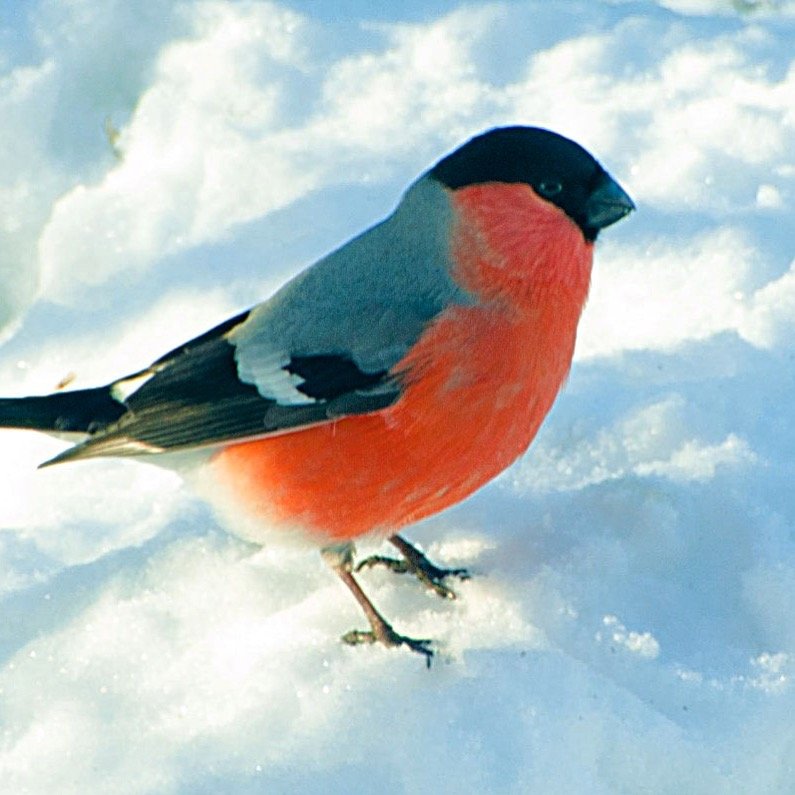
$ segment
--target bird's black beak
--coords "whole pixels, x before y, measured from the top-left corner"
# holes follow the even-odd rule
[[[586,226],[594,230],[599,230],[619,221],[635,209],[635,205],[628,195],[617,182],[604,172],[586,202],[585,206]]]

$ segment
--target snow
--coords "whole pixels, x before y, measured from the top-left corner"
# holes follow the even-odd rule
[[[795,269],[791,215],[795,193],[795,2],[694,0],[482,4],[340,2],[335,15],[307,2],[163,2],[154,6],[84,0],[11,1],[0,12],[0,382],[3,395],[87,386],[136,370],[171,347],[267,295],[292,273],[389,212],[405,186],[436,158],[470,135],[498,123],[537,123],[557,129],[589,147],[632,194],[640,210],[603,234],[570,382],[527,456],[478,495],[409,532],[438,561],[472,570],[456,601],[443,601],[396,575],[375,569],[361,576],[374,600],[404,633],[438,639],[442,650],[431,671],[409,653],[340,645],[338,635],[362,623],[355,604],[314,552],[292,546],[256,548],[234,537],[189,488],[161,468],[129,461],[90,462],[36,471],[63,443],[31,433],[0,431],[0,790],[11,793],[574,792],[790,793],[795,790],[795,535],[793,377]]]

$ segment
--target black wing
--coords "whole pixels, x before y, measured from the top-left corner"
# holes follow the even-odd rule
[[[400,385],[385,371],[372,373],[361,370],[351,357],[341,354],[293,355],[280,365],[286,377],[291,377],[300,400],[286,403],[262,395],[255,386],[239,380],[234,347],[227,334],[247,318],[248,313],[243,313],[160,358],[149,368],[103,388],[108,398],[114,395],[122,413],[117,418],[107,411],[100,420],[82,429],[90,434],[89,438],[49,461],[47,465],[80,458],[100,456],[127,456],[214,445],[228,441],[254,438],[326,422],[349,415],[375,412],[393,403],[400,395]]]

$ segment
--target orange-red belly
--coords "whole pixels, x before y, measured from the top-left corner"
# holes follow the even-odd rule
[[[458,502],[498,474],[528,448],[568,371],[574,340],[573,330],[563,337],[554,329],[556,350],[552,358],[539,348],[539,329],[513,322],[483,309],[459,307],[450,311],[424,336],[397,369],[407,368],[413,378],[396,404],[376,414],[346,418],[312,428],[226,447],[213,458],[214,473],[247,510],[270,522],[302,527],[322,539],[345,540],[373,531],[390,532]]]

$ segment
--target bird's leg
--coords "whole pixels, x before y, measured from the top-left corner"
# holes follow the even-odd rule
[[[414,639],[397,633],[375,607],[353,576],[353,544],[348,543],[326,547],[320,551],[326,562],[335,572],[351,592],[363,611],[371,627],[370,631],[352,630],[343,635],[341,640],[348,645],[356,645],[379,642],[388,647],[406,646],[411,650],[424,656],[426,661],[426,666],[430,667],[434,653],[431,647],[431,641],[426,639]]]
[[[463,580],[469,579],[470,575],[466,569],[452,569],[440,568],[433,563],[418,549],[400,535],[396,534],[387,539],[399,550],[402,556],[402,560],[380,555],[371,556],[361,561],[356,567],[357,572],[364,568],[368,568],[378,565],[383,565],[396,573],[411,573],[426,587],[444,598],[455,599],[457,594],[448,586],[443,581],[450,576]]]

